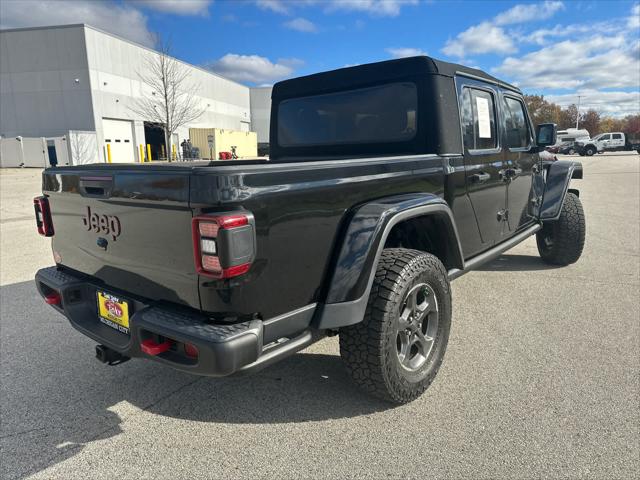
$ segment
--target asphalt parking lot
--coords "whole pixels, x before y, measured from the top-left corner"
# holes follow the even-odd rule
[[[39,193],[39,170],[5,170],[0,172],[1,263],[0,267],[1,457],[0,478],[17,478],[367,478],[635,478],[640,468],[640,158],[636,153],[578,158],[584,162],[584,180],[576,180],[587,215],[587,239],[583,258],[575,265],[557,269],[541,263],[532,238],[485,267],[453,282],[454,316],[449,346],[443,367],[431,388],[418,401],[396,408],[371,399],[352,385],[340,363],[337,338],[328,338],[260,374],[242,378],[212,379],[190,376],[151,362],[134,360],[117,367],[105,367],[93,358],[94,343],[71,328],[65,319],[43,303],[32,281],[36,269],[53,264],[49,242],[36,234],[31,199]]]

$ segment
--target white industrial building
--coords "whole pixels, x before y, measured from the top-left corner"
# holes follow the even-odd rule
[[[36,28],[0,30],[0,134],[2,138],[1,161],[4,166],[16,166],[21,163],[34,164],[33,152],[42,149],[42,163],[46,165],[51,155],[55,155],[59,164],[89,163],[107,160],[107,143],[114,163],[140,161],[140,146],[150,144],[154,150],[152,157],[159,158],[163,131],[134,112],[136,98],[149,94],[138,76],[150,55],[159,55],[155,51],[87,25],[79,24]],[[205,113],[194,122],[178,130],[171,141],[178,146],[189,135],[188,128],[219,128],[240,131],[256,131],[260,142],[268,142],[269,124],[270,89],[257,88],[254,96],[250,88],[185,62],[184,67],[190,70],[189,80]]]
[[[269,141],[269,131],[272,87],[259,87],[250,89],[250,104],[251,108],[250,112],[252,121],[252,125],[254,125],[254,129],[257,133],[257,140],[259,145],[268,145]]]

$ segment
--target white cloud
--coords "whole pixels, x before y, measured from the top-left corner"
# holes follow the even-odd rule
[[[630,42],[624,35],[606,36],[599,35],[581,40],[566,40],[527,54],[519,58],[513,57],[506,58],[502,64],[494,70],[517,83],[520,87],[534,89],[570,89],[637,88],[640,83],[640,46],[638,41]]]
[[[604,115],[621,116],[640,113],[640,40],[637,32],[640,27],[640,4],[634,4],[627,19],[608,19],[598,22],[563,25],[542,28],[532,31],[509,31],[521,43],[535,44],[544,47],[519,57],[512,56],[507,58],[493,71],[511,81],[530,93],[546,93],[545,97],[549,100],[564,106],[577,102],[577,95],[585,96],[582,101],[583,108],[592,108]],[[568,93],[547,94],[550,90],[563,90]],[[505,16],[500,21],[510,23],[509,18]]]
[[[503,29],[488,22],[483,22],[478,25],[473,26],[461,33],[453,40],[449,39],[441,51],[447,55],[463,58],[470,54],[500,53],[505,54],[510,53],[516,50],[513,40],[505,33]]]
[[[308,20],[304,18],[299,17],[294,19],[293,19],[284,23],[284,26],[290,29],[295,30],[300,32],[311,33],[316,33],[318,30],[315,24]]]
[[[640,29],[640,3],[635,3],[632,8],[630,15],[627,22],[627,27],[630,29],[637,30]],[[636,35],[638,33],[636,30]]]
[[[529,43],[540,45],[544,45],[556,38],[568,37],[572,37],[583,34],[588,34],[592,35],[601,34],[607,34],[613,31],[619,30],[619,22],[615,21],[598,22],[583,24],[557,25],[552,28],[544,28],[528,32],[512,32],[518,42]]]
[[[417,56],[426,55],[428,54],[426,52],[418,48],[413,48],[410,47],[406,48],[388,48],[384,50],[395,58],[401,58]]]
[[[291,14],[294,9],[314,5],[318,5],[323,6],[326,12],[343,11],[348,11],[365,12],[373,16],[398,16],[404,6],[418,5],[419,0],[298,0],[294,1],[278,0],[255,0],[258,7],[262,9],[285,15]]]
[[[209,14],[208,9],[213,0],[127,0],[131,3],[144,7],[162,12],[186,16],[189,15],[195,15],[206,16]]]
[[[565,9],[563,2],[559,1],[546,1],[542,3],[519,4],[499,14],[495,17],[493,22],[497,25],[506,25],[547,19],[551,17],[559,11]]]
[[[255,0],[258,7],[264,10],[268,10],[272,11],[276,13],[285,14],[289,14],[290,10],[283,0]]]
[[[20,1],[2,1],[2,15],[0,19],[0,28],[34,27],[65,24],[84,23],[89,24],[147,46],[153,46],[154,38],[147,27],[147,17],[137,9],[129,5],[124,5],[86,0],[65,0],[54,2],[24,0]]]
[[[577,103],[577,96],[581,95],[581,111],[588,109],[593,109],[597,111],[602,115],[618,117],[640,113],[640,92],[608,91],[592,90],[579,90],[574,93],[558,95],[545,95],[545,99],[564,107]]]
[[[403,6],[418,5],[418,0],[331,0],[327,8],[328,11],[338,10],[349,11],[359,11],[366,12],[375,16],[395,16],[399,15]]]
[[[279,80],[291,76],[297,66],[303,63],[300,59],[280,59],[274,63],[267,58],[256,55],[243,55],[228,53],[216,61],[209,63],[205,67],[223,76],[237,81],[258,84],[263,84]]]
[[[523,23],[539,20],[548,19],[557,12],[565,8],[562,1],[546,1],[542,3],[519,4],[499,14],[492,21],[486,21],[471,27],[457,35],[454,39],[449,39],[441,51],[447,55],[457,57],[461,59],[470,54],[485,54],[489,53],[506,54],[511,53],[517,50],[516,46],[512,37],[515,36],[519,41],[542,44],[549,35],[559,35],[560,27],[556,27],[557,30],[549,29],[540,29],[532,39],[526,34],[520,35],[516,32],[505,32],[502,26]]]

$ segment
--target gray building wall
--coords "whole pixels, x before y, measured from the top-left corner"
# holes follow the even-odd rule
[[[75,27],[57,27],[0,31],[0,135],[7,137],[19,135],[41,137],[65,135],[69,130],[95,130],[87,60],[83,28]]]
[[[251,130],[257,132],[258,140],[259,143],[269,143],[270,121],[271,99],[272,87],[258,87],[250,89],[251,123]]]
[[[143,123],[154,119],[143,118],[133,110],[137,98],[150,93],[137,75],[148,60],[159,54],[155,51],[86,25],[70,25],[49,27],[5,30],[0,32],[0,135],[5,137],[16,136],[52,137],[65,135],[71,130],[96,131],[100,158],[104,160],[105,155],[103,127],[104,118],[132,121],[135,158],[139,157],[136,145],[145,144]],[[188,128],[198,127],[249,130],[251,123],[250,92],[248,87],[224,78],[203,69],[181,62],[189,72],[189,91],[195,92],[196,98],[205,112],[200,118],[177,131],[178,143],[188,136]]]

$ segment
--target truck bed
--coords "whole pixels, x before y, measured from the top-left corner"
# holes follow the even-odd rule
[[[332,257],[346,213],[356,206],[376,198],[427,191],[444,196],[443,157],[423,155],[280,163],[263,160],[211,162],[206,161],[142,164],[106,164],[46,169],[43,175],[43,192],[49,197],[54,225],[53,249],[60,257],[60,266],[95,277],[109,286],[152,300],[173,302],[221,316],[257,316],[268,318],[321,301],[323,293],[321,286],[331,267]],[[199,214],[249,210],[255,217],[257,241],[256,257],[248,273],[230,283],[199,277],[194,266],[191,219]],[[122,231],[116,240],[100,232],[90,231],[83,222],[88,207],[98,215],[118,216]],[[102,178],[112,181],[112,189],[97,196],[83,194],[80,183]],[[98,238],[107,238],[106,250],[97,245]]]

